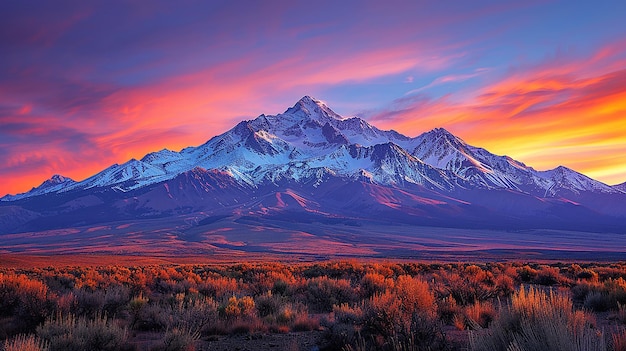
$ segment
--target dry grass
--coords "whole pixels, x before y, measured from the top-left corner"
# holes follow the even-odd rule
[[[626,324],[626,305],[618,304],[618,307],[617,318],[622,324]]]
[[[497,313],[493,303],[489,302],[482,302],[478,301],[471,305],[466,307],[464,312],[465,320],[467,321],[467,325],[465,325],[471,329],[487,328],[491,322],[495,319]]]
[[[574,311],[570,298],[566,295],[552,292],[546,293],[532,287],[526,288],[522,287],[512,298],[510,306],[504,308],[490,328],[476,332],[470,333],[470,341],[471,349],[475,351],[509,351],[513,350],[518,351],[550,351],[554,350],[573,351],[606,351],[606,346],[603,333],[590,324],[586,314],[580,311]]]
[[[4,341],[3,351],[48,351],[49,349],[48,343],[41,339],[33,335],[18,335],[10,340]]]
[[[611,350],[614,351],[626,351],[626,329],[623,329],[613,334],[611,339],[612,343],[611,347],[612,346]]]
[[[72,315],[60,316],[48,319],[43,325],[37,328],[37,332],[38,336],[50,343],[50,351],[77,351],[84,350],[117,351],[126,349],[128,335],[126,329],[120,327],[110,320],[105,317],[96,316],[93,320],[85,317],[76,317]]]

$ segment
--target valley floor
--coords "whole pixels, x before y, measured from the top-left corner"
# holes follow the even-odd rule
[[[189,263],[201,262],[267,259],[314,261],[339,258],[396,259],[461,261],[484,260],[606,260],[610,261],[626,259],[626,234],[585,232],[544,229],[534,229],[510,231],[504,230],[449,228],[359,222],[323,223],[289,222],[267,219],[239,218],[222,218],[211,223],[198,225],[199,217],[191,215],[172,218],[141,220],[27,233],[5,234],[0,235],[0,255],[54,256],[59,260],[68,255],[78,255],[78,260],[87,260],[90,255],[121,257],[124,262],[132,262],[134,256],[139,264],[153,258],[158,262],[181,262],[180,257],[186,257]]]

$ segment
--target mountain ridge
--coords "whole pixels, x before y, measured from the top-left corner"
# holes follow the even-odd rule
[[[451,182],[470,186],[491,189],[511,189],[540,196],[557,196],[561,192],[598,191],[608,193],[624,191],[620,188],[611,187],[572,170],[560,166],[548,171],[538,171],[506,156],[497,156],[484,149],[472,146],[443,128],[437,128],[412,138],[392,130],[384,131],[357,117],[343,117],[337,114],[324,103],[309,96],[305,96],[282,114],[268,116],[263,114],[254,119],[242,121],[226,132],[212,138],[205,143],[196,147],[187,147],[178,152],[165,149],[147,154],[139,160],[132,159],[120,165],[115,164],[80,182],[73,181],[54,183],[54,187],[44,185],[52,179],[26,193],[3,196],[0,201],[13,201],[46,194],[106,187],[116,188],[120,191],[129,191],[172,179],[182,173],[197,167],[220,170],[230,174],[239,181],[253,186],[264,179],[285,176],[284,166],[306,163],[322,164],[326,161],[335,165],[333,172],[356,178],[365,173],[377,175],[371,180],[389,186],[403,181],[419,183],[425,180],[410,166],[420,163],[407,157],[404,163],[404,170],[414,174],[416,179],[401,173],[393,178],[376,159],[370,168],[353,169],[350,175],[335,162],[326,158],[338,158],[343,144],[354,152],[357,147],[368,147],[390,143],[399,146],[398,152],[407,154],[433,169],[431,173],[438,171],[451,172],[457,178]],[[359,162],[358,158],[343,160],[345,168],[351,162]],[[444,181],[436,187],[443,189],[449,181]],[[296,177],[297,167],[293,167],[290,174]]]

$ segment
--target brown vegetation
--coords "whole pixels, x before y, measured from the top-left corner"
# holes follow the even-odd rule
[[[626,350],[626,264],[527,264],[509,263],[457,264],[328,262],[292,264],[266,263],[222,265],[168,265],[80,267],[6,268],[0,270],[0,350],[205,350],[218,340],[236,335],[247,335],[250,341],[266,335],[302,335],[308,333],[320,335],[315,346],[322,350],[561,350]]]

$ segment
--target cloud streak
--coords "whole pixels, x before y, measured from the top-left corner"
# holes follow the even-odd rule
[[[460,135],[472,144],[485,147],[492,151],[514,157],[540,169],[552,168],[560,163],[611,183],[623,182],[626,177],[626,166],[617,161],[626,148],[626,88],[623,83],[626,79],[626,61],[623,57],[626,47],[616,51],[613,44],[609,49],[603,48],[589,59],[561,61],[551,60],[538,65],[519,68],[500,79],[473,92],[463,92],[470,97],[461,101],[453,101],[448,95],[434,100],[425,94],[406,97],[397,101],[387,109],[371,113],[370,119],[384,127],[396,129],[414,135],[432,127],[443,126]]]

